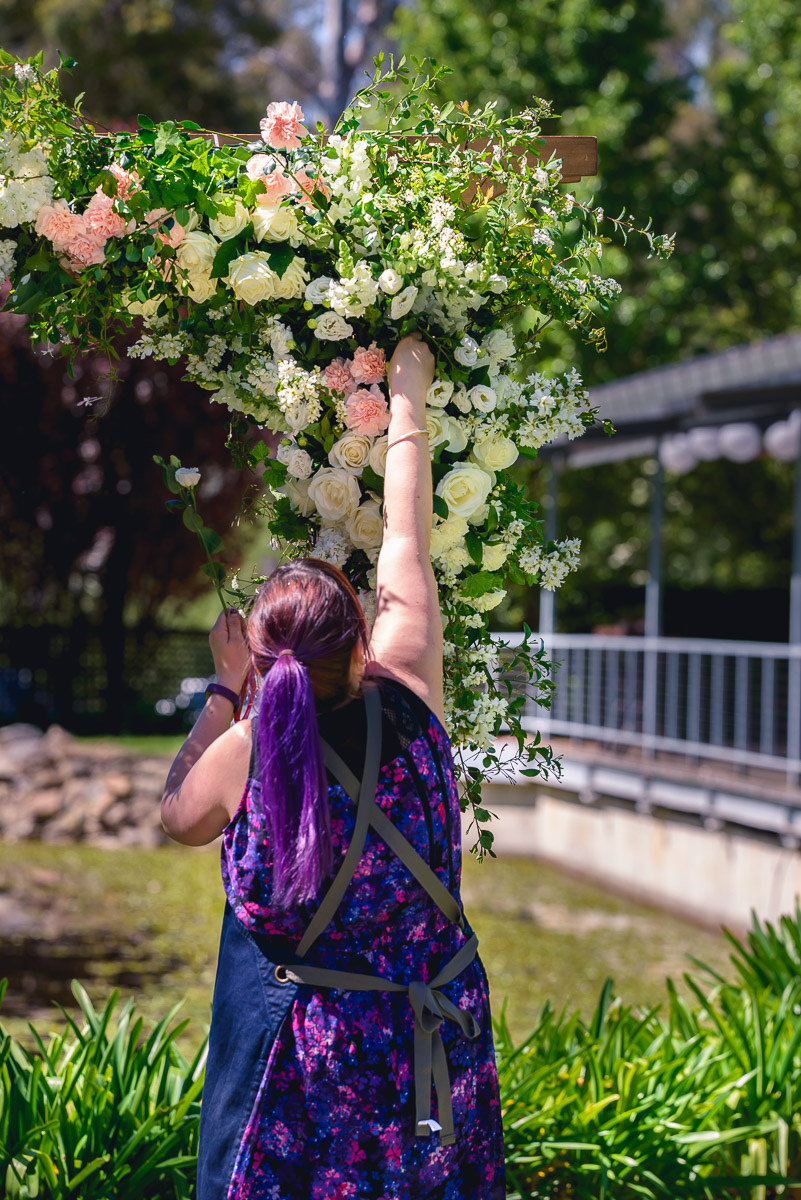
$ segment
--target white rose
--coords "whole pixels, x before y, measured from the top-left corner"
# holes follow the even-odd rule
[[[442,497],[448,505],[450,515],[464,518],[468,518],[485,504],[494,481],[478,464],[468,463],[459,463],[452,468],[437,485],[436,494]]]
[[[495,571],[500,569],[505,563],[508,557],[508,551],[503,542],[491,544],[485,543],[482,546],[482,568],[489,571]]]
[[[467,437],[460,421],[454,417],[446,417],[448,435],[447,450],[452,453],[459,453],[465,449],[467,445]]]
[[[414,285],[410,285],[393,298],[390,309],[390,316],[392,320],[397,320],[403,317],[411,310],[418,293],[418,289]]]
[[[326,467],[320,469],[311,480],[309,486],[309,497],[323,518],[333,522],[346,520],[354,513],[359,504],[361,496],[358,482],[353,474],[341,468]]]
[[[477,385],[469,390],[468,394],[472,407],[478,411],[484,413],[492,412],[496,408],[497,400],[496,392],[492,388],[485,385]]]
[[[176,259],[180,268],[190,275],[208,275],[211,269],[215,255],[219,245],[216,239],[209,234],[195,230],[186,234],[176,249]]]
[[[429,449],[432,450],[446,441],[450,435],[448,424],[448,418],[441,412],[435,409],[427,409],[425,415]]]
[[[189,275],[187,296],[197,303],[202,303],[208,300],[217,292],[218,279],[212,279],[209,274],[202,274],[198,273]]]
[[[234,197],[234,213],[229,215],[221,211],[213,218],[209,219],[209,227],[212,233],[222,241],[229,240],[239,234],[250,221],[251,217],[240,198]],[[231,198],[218,194],[215,198],[217,203]]]
[[[454,355],[457,362],[466,367],[473,367],[477,363],[479,347],[477,342],[472,338],[465,334],[459,347],[455,350]]]
[[[364,550],[368,555],[380,548],[383,536],[383,522],[379,505],[375,500],[368,500],[359,506],[346,524],[347,531],[355,546]]]
[[[370,437],[349,432],[344,434],[332,447],[328,456],[331,466],[341,468],[355,475],[360,475],[369,461],[372,441]]]
[[[252,251],[238,257],[230,264],[227,281],[237,298],[252,306],[261,301],[275,296],[279,280],[277,274],[271,267],[266,253],[259,251]]]
[[[313,465],[310,454],[293,442],[282,442],[276,454],[277,460],[287,466],[288,474],[297,479],[305,479],[310,476]]]
[[[434,526],[431,532],[431,558],[437,558],[445,551],[458,544],[463,542],[469,527],[467,522],[464,518],[449,517],[448,519]]]
[[[477,526],[482,525],[487,519],[489,512],[489,506],[486,504],[482,504],[468,519],[470,525]]]
[[[403,282],[403,278],[398,272],[391,268],[387,268],[381,274],[378,279],[378,284],[381,290],[388,295],[393,296],[401,289]]]
[[[490,290],[494,293],[501,293],[507,289],[508,281],[506,276],[499,274],[491,274],[488,279],[487,284]]]
[[[258,205],[251,215],[254,229],[254,235],[258,241],[278,242],[289,240],[293,246],[299,245],[302,239],[295,210],[288,207]]]
[[[152,317],[156,312],[162,300],[162,296],[152,297],[144,301],[137,300],[134,293],[130,293],[125,303],[128,310],[135,315],[147,318]],[[0,268],[0,281],[2,281],[3,275]]]
[[[445,407],[453,394],[454,390],[454,385],[452,381],[436,379],[430,386],[426,395],[426,404],[431,407]]]
[[[312,515],[315,511],[315,505],[309,494],[309,479],[297,480],[290,475],[277,491],[287,496],[293,508],[302,516],[307,517]]]
[[[289,264],[275,285],[275,297],[285,299],[298,299],[303,295],[308,276],[303,258],[296,256]]]
[[[332,282],[331,277],[323,276],[309,282],[305,290],[305,299],[310,303],[317,305],[327,302],[329,289]]]
[[[354,328],[339,315],[333,312],[325,312],[317,321],[314,333],[318,339],[336,341],[351,337]]]
[[[386,462],[388,443],[388,437],[385,435],[375,439],[371,448],[369,456],[369,464],[375,474],[383,478],[386,471]]]
[[[479,465],[493,471],[505,469],[513,465],[518,459],[518,450],[514,442],[506,436],[485,436],[473,446],[472,456]]]
[[[191,468],[180,468],[175,471],[175,481],[183,488],[195,488],[199,482],[202,474],[198,468],[193,467]]]

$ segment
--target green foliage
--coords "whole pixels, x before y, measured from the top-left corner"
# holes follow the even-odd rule
[[[514,1046],[503,1014],[495,1027],[510,1200],[673,1200],[677,1197],[740,1197],[751,1200],[794,1194],[801,1185],[801,1124],[795,1112],[801,1078],[801,1026],[797,1019],[801,990],[798,974],[784,981],[801,948],[801,910],[774,927],[756,920],[745,944],[732,937],[734,978],[716,976],[712,988],[686,976],[694,1004],[683,1000],[669,981],[667,1012],[623,1006],[607,980],[590,1019],[546,1005],[531,1036]],[[82,987],[74,985],[85,1023],[68,1020],[67,1029],[31,1054],[3,1032],[0,1042],[0,1165],[9,1198],[81,1196],[81,1200],[177,1200],[192,1195],[204,1050],[189,1064],[173,1044],[184,1024],[170,1028],[175,1009],[146,1037],[129,1001],[112,1028],[116,991],[102,1013],[96,1012]]]
[[[68,1197],[90,1200],[188,1200],[193,1193],[205,1050],[188,1063],[173,1043],[187,1023],[172,1024],[178,1005],[144,1038],[142,1018],[136,1018],[133,1000],[127,1001],[112,1027],[118,994],[115,990],[102,1012],[97,1011],[77,980],[72,986],[84,1018],[80,1024],[65,1013],[65,1029],[46,1043],[38,1036],[36,1052],[30,1052],[0,1031],[0,1175],[8,1200],[64,1200]],[[1,981],[0,1000],[6,987]]]

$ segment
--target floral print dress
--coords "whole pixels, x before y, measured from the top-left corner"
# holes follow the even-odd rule
[[[253,762],[239,810],[222,834],[222,875],[226,895],[201,1119],[197,1200],[505,1200],[502,1124],[486,976],[478,956],[439,992],[476,1020],[477,1036],[471,1041],[455,1021],[443,1020],[440,1029],[450,1080],[455,1142],[447,1145],[438,1133],[438,1093],[432,1096],[430,1136],[419,1136],[416,1125],[414,1055],[415,1020],[408,991],[367,991],[311,986],[276,977],[276,965],[292,963],[302,937],[330,884],[327,880],[311,903],[284,911],[270,907],[271,857],[264,831],[257,766]],[[465,918],[461,927],[447,918],[383,839],[370,827],[356,870],[334,915],[302,963],[318,967],[356,972],[398,982],[432,981],[473,935]],[[449,739],[439,721],[413,692],[392,680],[380,679],[382,746],[376,803],[459,903],[461,857],[460,812]],[[358,778],[362,774],[366,740],[365,701],[360,698],[320,718],[320,733]],[[335,874],[354,832],[356,806],[342,785],[328,774]]]

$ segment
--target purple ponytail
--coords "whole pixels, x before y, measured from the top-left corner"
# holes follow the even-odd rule
[[[291,654],[280,655],[266,675],[262,689],[257,732],[264,811],[273,859],[273,905],[281,907],[311,899],[331,869],[332,857],[327,782],[317,722],[314,696],[307,669]]]
[[[367,625],[353,587],[337,568],[315,559],[303,559],[280,566],[263,585],[248,621],[248,638],[255,667],[264,676],[256,732],[260,766],[261,795],[268,841],[273,857],[273,888],[271,903],[284,908],[312,899],[333,867],[327,781],[318,728],[317,709],[338,703],[347,697],[353,649],[359,644],[367,656]]]

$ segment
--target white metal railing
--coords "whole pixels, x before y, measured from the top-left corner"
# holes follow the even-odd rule
[[[610,746],[634,746],[647,756],[664,751],[692,760],[724,761],[741,769],[759,768],[782,773],[794,785],[801,777],[801,645],[678,638],[643,638],[597,635],[547,634],[543,639],[548,658],[554,663],[552,678],[556,688],[550,712],[538,706],[534,696],[528,696],[523,725],[547,735],[592,740]],[[509,642],[518,643],[522,635],[499,635]]]

